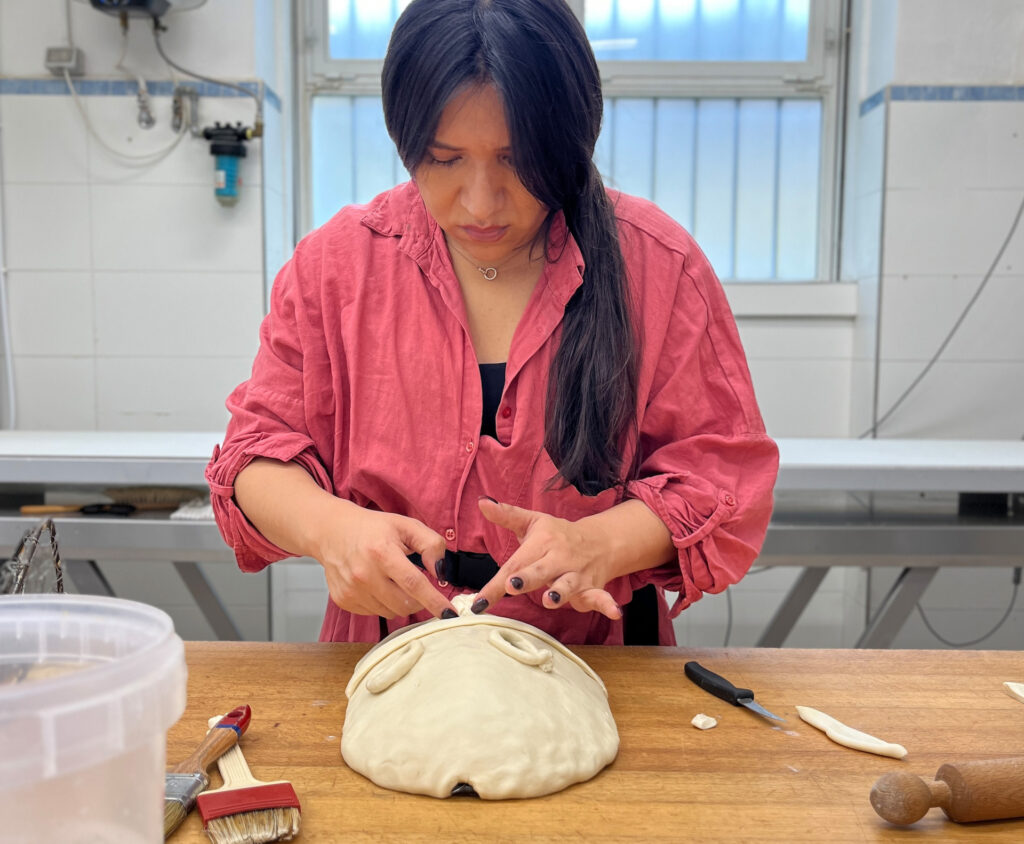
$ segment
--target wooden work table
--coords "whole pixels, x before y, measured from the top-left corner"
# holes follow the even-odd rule
[[[302,842],[579,840],[596,841],[782,841],[791,842],[952,841],[1019,842],[1024,840],[1024,819],[958,826],[935,808],[913,827],[895,828],[879,818],[869,804],[868,793],[879,775],[906,769],[930,780],[944,762],[1024,755],[1024,706],[1003,691],[1003,681],[1024,682],[1024,655],[1019,652],[574,647],[604,679],[621,738],[618,758],[594,779],[545,798],[497,802],[462,797],[442,800],[384,790],[347,768],[339,753],[346,703],[344,689],[355,664],[369,646],[346,644],[261,644],[217,642],[186,645],[189,679],[187,711],[168,734],[168,761],[184,759],[205,733],[207,718],[245,702],[253,707],[253,719],[241,745],[257,779],[291,781],[302,803]],[[794,705],[815,707],[858,729],[906,746],[910,754],[901,761],[843,748],[797,718]],[[682,665],[692,658],[755,692],[757,702],[788,720],[781,726],[710,696],[685,678]],[[207,842],[195,811],[172,838],[173,843]],[[717,728],[699,732],[689,721],[701,711],[719,719]],[[443,718],[445,701],[425,702]]]

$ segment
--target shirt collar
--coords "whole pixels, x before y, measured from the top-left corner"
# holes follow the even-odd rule
[[[440,275],[447,275],[451,265],[443,232],[426,208],[414,182],[408,181],[374,199],[362,219],[363,224],[379,234],[401,238],[399,249],[413,258],[429,276],[436,280]],[[544,274],[549,292],[563,308],[582,282],[585,263],[575,238],[568,232],[563,212],[558,210],[552,220],[548,240],[550,245],[548,271]]]

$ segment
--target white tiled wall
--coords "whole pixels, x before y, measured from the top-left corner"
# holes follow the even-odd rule
[[[1024,104],[1018,99],[970,99],[978,94],[961,90],[955,99],[902,100],[896,97],[860,115],[851,107],[851,132],[859,189],[843,242],[852,246],[847,270],[860,279],[862,294],[852,385],[854,433],[860,428],[877,385],[879,416],[885,414],[933,356],[976,292],[1005,239],[1024,196]],[[1024,436],[1024,393],[1015,386],[1024,382],[1024,335],[1021,331],[1024,231],[1022,226],[994,268],[992,277],[935,365],[879,431],[885,437],[1015,439]],[[1020,85],[1024,7],[1013,0],[968,5],[951,0],[906,0],[890,3],[855,2],[855,17],[875,18],[867,28],[874,40],[854,55],[875,62],[875,68],[861,68],[858,104],[888,85]],[[983,634],[996,624],[1010,602],[1011,569],[947,569],[934,580],[920,604],[941,636],[963,642]],[[1020,647],[1024,639],[1024,611],[1018,610],[982,647]],[[894,644],[900,647],[942,647],[916,613]],[[876,569],[870,583],[870,604],[875,607],[897,572]],[[876,25],[879,13],[888,19],[885,33]],[[882,238],[871,240],[880,222]],[[873,381],[876,354],[878,381]]]
[[[163,160],[141,166],[108,153],[103,143],[133,156],[166,148],[173,139],[170,96],[153,95],[156,127],[140,129],[134,95],[98,95],[79,86],[81,106],[102,143],[92,135],[68,91],[53,83],[43,64],[45,47],[66,43],[65,0],[4,0],[0,5],[0,78],[24,83],[0,95],[6,255],[19,428],[27,429],[136,430],[217,430],[228,421],[223,399],[249,373],[264,309],[266,277],[281,265],[290,239],[290,217],[284,213],[284,175],[291,165],[278,101],[266,99],[264,139],[250,142],[241,165],[240,203],[225,208],[214,199],[214,161],[207,142],[186,135]],[[203,75],[234,81],[264,80],[274,94],[287,91],[291,60],[278,51],[289,44],[288,4],[280,0],[220,0],[189,13],[168,15],[162,46],[176,62]],[[208,638],[213,634],[171,568],[138,562],[98,561],[118,593],[167,608],[184,638]],[[203,566],[245,637],[267,638],[269,574],[244,575],[231,565]],[[72,34],[85,55],[86,81],[126,79],[115,66],[124,44],[117,19],[72,1]],[[155,48],[149,22],[134,20],[129,29],[123,65],[153,84],[172,78]],[[199,124],[253,122],[255,102],[249,97],[203,96],[199,103]]]

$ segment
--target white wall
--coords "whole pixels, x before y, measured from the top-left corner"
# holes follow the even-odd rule
[[[241,169],[240,201],[233,207],[222,207],[214,197],[214,161],[206,141],[186,136],[164,160],[138,167],[108,153],[88,129],[64,83],[44,69],[44,48],[68,43],[64,0],[4,0],[0,5],[0,114],[6,256],[19,429],[64,430],[216,430],[226,425],[225,396],[250,371],[268,284],[290,248],[290,150],[280,96],[288,93],[290,74],[288,3],[283,0],[217,0],[190,12],[167,15],[161,44],[174,62],[201,75],[234,82],[263,81],[268,87],[265,138],[250,142]],[[82,106],[99,139],[119,151],[137,155],[171,143],[171,72],[156,51],[149,23],[133,18],[125,41],[117,20],[75,0],[70,4],[72,40],[84,51],[86,75],[77,81]],[[173,574],[141,563],[103,563],[118,593],[158,603],[171,610],[180,631],[191,639],[211,635]],[[267,633],[266,575],[247,578],[228,566],[210,566],[207,572],[220,586],[243,633],[260,639]],[[200,97],[200,127],[219,122],[254,124],[255,101],[223,89]],[[134,90],[104,95],[100,82],[131,80],[141,75],[152,89],[156,126],[139,128]],[[116,68],[122,49],[129,75]]]
[[[979,3],[859,0],[854,5],[846,214],[843,277],[857,279],[861,294],[851,389],[851,431],[855,436],[885,414],[938,350],[992,264],[1024,195],[1024,74],[1020,46],[1024,32],[1024,6],[1014,0]],[[1024,435],[1024,392],[1014,387],[1024,379],[1024,337],[1019,328],[1024,260],[1024,231],[1018,230],[979,298],[931,371],[879,428],[879,437],[1016,439]],[[921,603],[934,627],[947,639],[965,642],[986,632],[998,621],[1009,602],[1012,573],[1005,569],[949,569],[937,576]],[[999,631],[979,647],[1020,647],[1024,637],[1024,609],[1018,609]],[[895,644],[901,647],[940,647],[916,612]],[[876,571],[865,599],[874,608],[896,573]]]

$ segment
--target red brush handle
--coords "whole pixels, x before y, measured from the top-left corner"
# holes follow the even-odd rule
[[[289,782],[283,782],[261,784],[249,787],[224,791],[220,790],[203,792],[197,798],[198,809],[205,825],[216,818],[248,812],[284,808],[302,809],[294,788]]]
[[[246,704],[232,710],[219,721],[207,734],[205,738],[191,756],[177,765],[169,769],[169,773],[190,773],[205,772],[214,761],[235,745],[248,726],[251,718],[251,708]]]
[[[236,734],[240,737],[246,730],[251,720],[251,707],[247,705],[241,705],[232,710],[219,720],[213,729],[227,727],[235,730]]]

